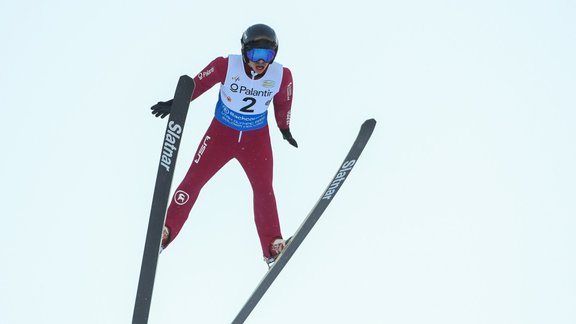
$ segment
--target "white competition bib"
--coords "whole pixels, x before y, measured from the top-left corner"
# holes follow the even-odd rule
[[[221,87],[218,101],[216,105],[215,117],[222,123],[230,127],[240,131],[244,131],[258,129],[267,125],[267,110],[275,94],[278,93],[282,79],[283,71],[283,66],[275,62],[269,65],[265,74],[260,80],[254,80],[246,75],[241,55],[230,55],[228,59],[228,67],[225,82]]]

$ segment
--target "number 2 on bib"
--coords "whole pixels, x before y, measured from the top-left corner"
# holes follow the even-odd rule
[[[248,105],[247,105],[240,109],[240,112],[246,112],[250,113],[254,112],[254,109],[248,109],[256,104],[256,99],[252,97],[246,97],[242,100],[245,102],[249,102]]]

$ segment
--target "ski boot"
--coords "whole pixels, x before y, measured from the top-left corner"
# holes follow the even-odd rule
[[[169,242],[170,236],[170,231],[168,227],[164,226],[163,228],[160,249],[159,253],[161,253],[167,246]]]
[[[264,257],[264,259],[270,269],[272,267],[277,259],[281,254],[289,243],[291,239],[291,237],[287,240],[286,240],[279,238],[275,240],[270,244],[270,248],[269,248],[271,256],[269,257]]]

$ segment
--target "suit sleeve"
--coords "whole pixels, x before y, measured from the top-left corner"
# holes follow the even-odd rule
[[[228,62],[228,58],[218,57],[211,62],[199,73],[193,78],[195,84],[195,88],[191,98],[192,101],[211,88],[218,83],[224,84],[225,79],[227,70]]]
[[[275,114],[275,118],[278,126],[281,129],[287,129],[290,127],[291,109],[293,93],[293,81],[291,72],[288,68],[284,67],[282,81],[279,92],[275,95],[273,101]]]

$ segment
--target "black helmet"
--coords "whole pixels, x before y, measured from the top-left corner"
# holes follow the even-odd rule
[[[273,49],[277,54],[278,50],[278,40],[275,31],[270,27],[264,24],[257,24],[247,28],[243,34],[241,39],[241,43],[242,55],[245,62],[249,62],[248,61],[246,54],[247,51],[252,48],[258,48]],[[272,59],[271,64],[274,59]]]

